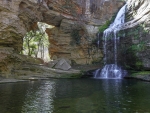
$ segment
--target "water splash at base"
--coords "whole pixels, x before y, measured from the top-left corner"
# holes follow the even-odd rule
[[[120,68],[120,67],[115,64],[108,64],[107,66],[106,64],[102,70],[99,69],[95,71],[95,75],[94,78],[98,78],[109,79],[120,79],[124,77],[125,73],[125,71]]]

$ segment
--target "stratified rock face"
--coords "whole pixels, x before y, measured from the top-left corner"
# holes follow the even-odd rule
[[[50,50],[51,59],[56,60],[54,59],[63,58],[67,58],[74,62],[78,64],[90,64],[94,61],[96,61],[99,57],[99,61],[101,60],[103,56],[100,49],[97,49],[97,47],[90,44],[93,42],[88,41],[87,38],[88,38],[87,35],[83,29],[79,28],[74,29],[74,24],[76,24],[72,21],[71,20],[69,21],[65,19],[63,20],[62,21],[60,27],[56,27],[52,29],[47,29],[46,32],[47,32],[49,36],[50,46],[49,50]],[[80,39],[73,39],[78,37],[75,36],[79,36],[79,38]],[[73,33],[75,33],[74,36],[73,35],[72,37]]]
[[[114,13],[122,6],[123,2],[115,2],[118,0],[111,0],[104,2],[102,6],[95,13],[93,9],[95,5],[88,0],[81,5],[80,4],[81,0],[74,0],[69,4],[72,6],[73,10],[68,8],[68,6],[64,7],[67,2],[64,0],[43,0],[40,2],[42,0],[0,0],[0,47],[1,45],[0,52],[0,70],[1,72],[9,70],[12,71],[12,68],[16,61],[12,61],[18,56],[12,58],[13,54],[18,54],[22,49],[23,38],[26,32],[36,29],[35,26],[37,22],[44,22],[48,24],[56,26],[54,29],[48,31],[50,42],[51,44],[50,49],[50,53],[53,59],[54,58],[66,57],[73,60],[77,63],[82,64],[86,64],[87,62],[91,63],[93,60],[99,58],[100,60],[102,56],[101,51],[98,57],[95,53],[96,49],[91,49],[88,44],[87,37],[93,37],[98,30],[98,25],[104,24],[107,20],[111,18]],[[73,27],[78,20],[81,20],[81,25],[79,31],[83,32],[83,36],[81,35],[82,39],[79,45],[70,46],[71,38],[72,38],[71,34],[74,29],[78,29]],[[75,10],[75,14],[71,11]],[[17,60],[20,61],[19,57]]]
[[[106,22],[105,21],[110,19],[118,10],[123,4],[123,3],[125,3],[120,0],[47,0],[47,7],[52,10],[55,11],[59,12],[64,16],[68,18],[70,18],[76,20],[76,19],[79,20],[87,21],[88,24],[95,25],[102,25]]]
[[[0,30],[0,45],[6,47],[12,47],[17,50],[20,50],[22,46],[22,38],[25,33],[26,33],[26,32],[25,28],[26,29],[24,25],[18,16],[19,10],[19,8],[20,0],[16,0],[16,2],[12,2],[5,0],[1,0],[0,3],[0,27],[1,25]]]
[[[15,62],[20,61],[15,55],[15,53],[19,53],[22,50],[23,38],[25,34],[29,28],[32,21],[36,19],[36,16],[32,15],[32,9],[34,12],[34,7],[32,2],[26,1],[29,4],[22,2],[24,0],[1,0],[0,3],[0,57],[0,72],[3,73],[9,73],[6,75],[9,75],[15,67]],[[38,20],[39,22],[40,20],[40,19]],[[29,7],[30,5],[30,9]],[[33,6],[33,10],[32,8]],[[37,20],[35,21],[37,22]]]
[[[51,59],[54,60],[58,58],[67,58],[74,62],[78,64],[90,64],[94,62],[100,62],[102,59],[103,55],[102,54],[102,50],[98,49],[96,45],[92,45],[92,41],[96,36],[97,31],[98,33],[98,29],[99,25],[103,25],[106,21],[110,20],[114,14],[123,4],[123,2],[110,1],[106,1],[101,4],[98,9],[93,10],[94,6],[94,4],[92,3],[88,0],[84,2],[85,7],[83,8],[80,3],[78,5],[78,1],[74,0],[74,1],[72,5],[72,11],[64,9],[64,8],[66,4],[65,2],[58,2],[60,3],[57,7],[57,5],[48,4],[48,7],[56,11],[60,11],[66,18],[62,20],[60,24],[56,27],[50,30],[46,29],[49,36],[50,45],[49,52],[50,50]],[[58,7],[62,5],[64,5],[64,7]],[[88,5],[87,1],[89,1],[90,2]],[[58,1],[60,0],[56,0],[56,4]],[[86,7],[88,9],[83,9]],[[60,9],[63,8],[63,10]],[[75,35],[77,35],[76,36],[72,36]],[[77,37],[78,34],[79,37]],[[72,12],[75,11],[74,13]]]

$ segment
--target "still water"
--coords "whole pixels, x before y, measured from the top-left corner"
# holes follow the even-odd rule
[[[0,84],[0,113],[150,113],[150,83],[146,82],[139,81],[133,80],[125,80],[117,79],[119,80],[111,79],[107,80],[107,79],[56,79],[51,79],[49,80],[34,81],[26,82]]]

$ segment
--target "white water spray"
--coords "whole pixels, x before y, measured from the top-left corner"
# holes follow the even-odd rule
[[[121,68],[117,65],[117,41],[118,37],[117,39],[117,34],[121,29],[122,26],[125,22],[125,15],[126,7],[127,5],[125,4],[119,11],[114,21],[103,33],[103,41],[104,57],[104,63],[105,65],[103,69],[101,71],[100,69],[96,71],[95,76],[95,78],[115,78],[119,79],[117,78],[122,78],[122,73],[123,73]],[[112,38],[114,41],[114,64],[107,64],[107,42],[111,36],[113,36]],[[97,72],[100,71],[102,72]]]

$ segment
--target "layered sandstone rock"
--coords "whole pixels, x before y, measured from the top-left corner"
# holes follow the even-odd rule
[[[13,70],[13,66],[16,62],[20,62],[22,60],[17,56],[10,58],[14,55],[11,54],[19,54],[22,49],[23,38],[26,32],[36,29],[36,22],[44,22],[48,24],[56,26],[54,29],[48,31],[51,46],[50,47],[50,53],[53,59],[54,58],[66,57],[73,60],[77,63],[82,64],[86,64],[87,62],[91,63],[93,60],[98,58],[101,59],[102,55],[101,53],[97,55],[95,47],[89,49],[89,42],[87,39],[93,38],[96,32],[97,32],[98,26],[104,24],[106,20],[110,19],[113,14],[117,12],[118,8],[120,8],[123,3],[116,0],[112,0],[104,2],[100,9],[95,12],[92,11],[93,4],[86,5],[90,3],[85,2],[85,7],[83,8],[79,0],[73,0],[70,5],[73,6],[73,10],[75,10],[75,13],[71,12],[72,10],[69,9],[68,6],[64,7],[66,3],[65,1],[55,0],[56,1],[50,0],[23,0],[1,0],[0,3],[0,43],[1,49],[0,54],[0,70],[3,74],[3,72],[9,70],[9,74]],[[73,27],[76,23],[76,21],[81,25],[79,31],[84,32],[82,37],[82,32],[81,35],[82,39],[80,45],[70,46],[71,38],[72,38],[71,33],[74,29],[78,29]],[[84,13],[89,11],[88,15],[84,15],[86,14]],[[81,24],[77,21],[80,20]]]
[[[98,33],[98,29],[99,25],[103,25],[106,21],[110,20],[111,18],[114,14],[114,12],[117,12],[119,7],[121,7],[122,4],[123,6],[123,2],[119,2],[113,1],[115,2],[109,1],[103,2],[102,6],[99,6],[98,10],[92,11],[92,9],[94,4],[89,4],[87,11],[84,9],[86,6],[87,1],[86,3],[85,1],[85,7],[82,7],[81,6],[78,2],[74,0],[76,4],[72,6],[74,6],[72,10],[76,10],[75,15],[71,14],[72,12],[69,11],[65,9],[61,11],[59,7],[55,5],[54,4],[53,8],[51,4],[51,9],[62,12],[62,15],[65,15],[66,18],[61,21],[60,25],[50,30],[47,29],[46,33],[47,32],[49,36],[50,43],[50,47],[49,49],[51,57],[54,60],[58,58],[67,58],[74,62],[78,64],[90,64],[94,62],[99,62],[102,60],[103,54],[102,56],[102,51],[95,46],[97,45],[92,45],[92,39],[93,41],[96,36],[97,31]],[[76,43],[73,38],[72,34],[76,29],[79,33],[80,40],[79,38],[79,40],[80,44],[76,44]],[[65,3],[60,4],[64,6]],[[80,16],[82,13],[82,17]],[[48,6],[50,7],[49,3]],[[65,14],[67,13],[68,15]]]
[[[74,62],[78,64],[91,64],[94,60],[99,58],[100,60],[102,59],[102,55],[101,50],[97,49],[96,47],[92,47],[91,44],[92,42],[87,40],[88,36],[83,29],[79,28],[78,27],[78,31],[80,39],[79,38],[80,43],[78,44],[76,44],[76,40],[75,42],[72,36],[72,32],[74,32],[74,25],[75,23],[73,21],[63,20],[59,28],[57,27],[56,27],[52,29],[47,29],[47,32],[49,36],[50,46],[50,51],[51,59],[56,60],[54,59],[63,58],[67,58]],[[99,52],[96,51],[100,50],[99,51]]]

